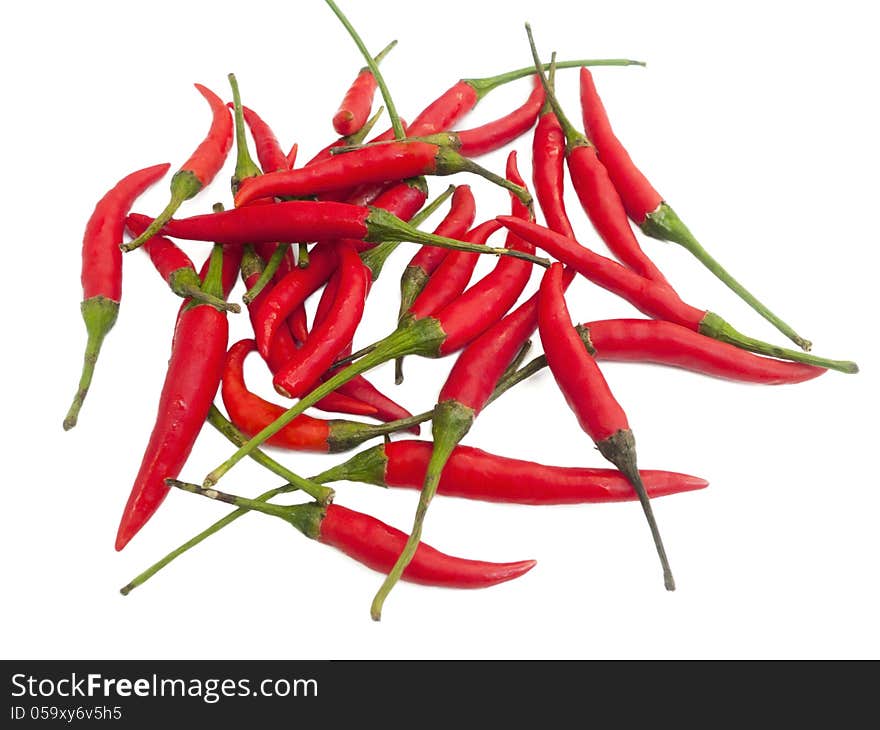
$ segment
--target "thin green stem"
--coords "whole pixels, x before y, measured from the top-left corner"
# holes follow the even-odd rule
[[[513,359],[503,373],[499,381],[500,382],[516,373],[531,349],[532,345],[532,341],[528,338],[523,344]]]
[[[374,57],[373,60],[377,65],[381,63],[391,50],[396,46],[398,42],[397,40],[393,40]]]
[[[309,265],[309,252],[307,243],[299,243],[297,251],[297,264],[298,268],[307,268]]]
[[[228,79],[233,93],[234,116],[236,147],[237,153],[235,170],[231,183],[233,195],[237,192],[242,181],[247,178],[259,176],[262,172],[249,153],[245,132],[245,126],[238,84],[234,73],[228,73]]]
[[[265,266],[258,279],[254,284],[242,297],[245,304],[249,304],[258,297],[270,280],[276,274],[281,263],[290,248],[290,243],[279,243],[276,247]]]
[[[554,89],[547,80],[544,71],[544,64],[541,63],[535,44],[530,25],[526,22],[525,26],[532,54],[535,64],[532,71],[536,71],[545,90],[546,99],[550,104],[565,134],[568,148],[570,149],[577,146],[591,146],[589,140],[575,128],[563,111],[554,93]],[[561,64],[556,64],[556,68],[564,67]]]
[[[251,510],[244,508],[239,508],[219,520],[172,551],[134,578],[119,591],[123,595],[127,595],[133,590],[144,583],[173,561],[228,525],[249,512]],[[255,502],[266,502],[276,496],[295,490],[294,486],[289,484],[267,491],[255,498]]]
[[[533,75],[536,70],[534,66],[530,66],[490,77],[470,79],[463,79],[463,82],[471,86],[477,93],[480,100],[486,94],[504,84]],[[628,59],[577,59],[557,62],[556,67],[560,69],[607,66],[646,66],[645,62]],[[550,70],[550,64],[543,64],[541,68],[545,71]]]
[[[255,461],[291,484],[293,489],[300,489],[323,505],[331,502],[334,496],[334,491],[311,480],[299,476],[259,449],[255,449],[248,455]],[[233,425],[219,410],[216,406],[212,405],[206,420],[233,444],[240,447],[248,442],[248,438]]]
[[[324,0],[343,25],[359,49],[375,79],[379,88],[389,115],[396,139],[404,139],[406,135],[389,90],[381,73],[378,64],[371,55],[354,27],[333,0]]]

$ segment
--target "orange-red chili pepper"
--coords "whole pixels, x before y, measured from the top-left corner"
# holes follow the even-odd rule
[[[663,569],[666,590],[674,590],[675,584],[647,493],[641,480],[636,461],[635,441],[625,413],[613,395],[595,361],[591,356],[572,324],[564,298],[562,264],[552,264],[544,275],[539,292],[538,311],[538,327],[548,365],[569,406],[575,414],[582,428],[590,437],[602,455],[617,467],[632,485],[639,498],[649,524]]]
[[[282,149],[272,129],[256,112],[242,105],[242,113],[254,141],[257,157],[261,168],[264,173],[290,169],[292,165]],[[296,156],[294,147],[294,162]]]
[[[646,234],[655,238],[680,244],[753,309],[804,350],[809,350],[812,344],[802,337],[754,296],[706,251],[675,212],[663,199],[632,161],[629,155],[614,133],[588,68],[580,71],[580,99],[585,130],[619,194],[628,215]]]
[[[131,242],[122,245],[123,250],[128,251],[133,250],[160,231],[165,222],[169,220],[184,201],[194,197],[199,191],[210,183],[222,167],[231,148],[233,139],[233,126],[229,111],[223,101],[209,89],[199,84],[194,85],[210,106],[212,114],[212,122],[207,135],[191,156],[171,178],[171,198],[165,209],[154,219],[143,233]]]
[[[76,394],[63,422],[64,429],[68,430],[74,427],[91,383],[103,341],[117,319],[122,290],[122,257],[120,248],[127,213],[137,198],[168,171],[170,164],[164,163],[134,172],[123,178],[99,200],[87,223],[83,239],[81,280],[83,288],[82,314],[87,330],[87,341],[82,372]]]
[[[635,500],[636,496],[629,482],[615,469],[553,466],[495,455],[473,447],[457,446],[450,455],[437,488],[438,494],[482,501],[542,505],[614,502]],[[402,440],[377,445],[359,453],[311,479],[320,483],[350,480],[386,487],[422,488],[434,445],[428,441]],[[652,498],[705,488],[708,484],[707,480],[685,474],[658,470],[641,470],[641,476],[646,489]]]

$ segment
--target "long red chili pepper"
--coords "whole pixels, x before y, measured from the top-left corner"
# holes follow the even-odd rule
[[[545,96],[544,89],[536,78],[532,92],[523,105],[500,118],[469,130],[461,130],[450,133],[450,139],[462,155],[471,158],[483,155],[499,149],[526,133],[534,124],[544,103]]]
[[[534,75],[535,71],[534,65],[490,77],[460,80],[424,109],[413,121],[408,131],[411,136],[423,136],[450,130],[489,92],[507,83]],[[644,62],[625,59],[584,59],[558,62],[556,68],[577,68],[589,66],[628,66],[633,65],[644,66]],[[543,68],[549,70],[549,64]]]
[[[566,160],[573,185],[582,206],[597,232],[616,258],[644,278],[664,284],[669,284],[663,275],[641,248],[634,234],[619,195],[590,141],[576,130],[564,114],[545,78],[530,29],[527,23],[529,42],[539,77],[545,89],[547,98],[566,136]]]
[[[235,196],[235,207],[241,207],[261,198],[287,196],[301,197],[343,189],[347,190],[358,184],[392,182],[423,175],[449,175],[461,172],[475,173],[518,195],[528,205],[531,198],[525,190],[508,182],[447,146],[418,140],[402,140],[354,149],[301,169],[276,172],[244,180]]]
[[[452,452],[444,468],[437,490],[437,494],[493,502],[545,505],[633,501],[636,496],[629,482],[615,469],[550,466],[529,461],[499,456],[476,448],[458,445]],[[403,440],[376,445],[312,478],[320,483],[350,480],[386,487],[422,488],[434,445],[426,441]],[[641,470],[641,476],[650,497],[658,497],[705,488],[709,482],[694,476],[661,470]]]
[[[173,292],[183,298],[211,305],[219,309],[236,313],[240,312],[240,305],[209,295],[201,289],[202,281],[188,255],[168,239],[161,236],[154,236],[145,243],[142,249],[150,258],[154,266]],[[145,229],[136,222],[129,219],[127,227],[132,235],[137,236]]]
[[[275,376],[273,380],[276,390],[290,397],[297,397],[307,393],[334,361],[341,350],[351,341],[362,316],[370,279],[369,271],[353,248],[346,246],[339,253],[339,268],[340,274],[333,306],[333,316],[313,328],[309,337],[296,354]]]
[[[74,427],[91,383],[103,340],[116,322],[122,290],[122,256],[119,247],[122,239],[126,216],[137,197],[164,175],[170,167],[167,162],[137,171],[124,177],[99,200],[86,225],[83,241],[81,282],[83,287],[82,316],[86,325],[87,337],[83,367],[77,391],[63,422],[64,431]]]
[[[804,350],[810,350],[811,343],[796,332],[755,297],[706,251],[675,212],[663,199],[632,161],[629,155],[614,133],[588,68],[580,71],[580,99],[585,130],[617,190],[629,216],[646,234],[660,240],[675,242],[684,247],[753,309]]]
[[[334,504],[324,507],[314,503],[282,506],[249,499],[169,479],[172,486],[243,508],[279,517],[290,523],[306,536],[336,548],[371,569],[384,572],[392,564],[397,553],[407,539],[404,533],[368,515]],[[519,577],[533,568],[537,561],[529,560],[507,563],[494,563],[454,557],[422,544],[403,579],[419,584],[467,589],[487,587]]]
[[[183,309],[177,321],[167,373],[160,397],[157,417],[139,470],[126,503],[118,529],[115,547],[121,551],[156,511],[169,491],[163,479],[176,477],[182,468],[202,427],[220,382],[228,337],[226,313],[210,305],[193,302]],[[211,265],[204,284],[205,291],[214,296],[222,297],[222,247],[216,246],[211,257]]]
[[[424,517],[438,486],[445,465],[453,450],[470,429],[477,413],[488,399],[497,382],[522,344],[518,343],[509,356],[499,358],[493,346],[481,349],[473,369],[483,373],[490,384],[482,402],[472,402],[467,396],[473,392],[470,386],[473,375],[471,368],[460,369],[454,368],[441,390],[432,419],[433,448],[423,484],[410,537],[372,602],[370,616],[379,621],[384,602],[414,556],[421,538]],[[447,336],[438,349],[441,354],[454,352],[475,339],[505,313],[523,291],[531,273],[531,267],[527,262],[501,258],[493,271],[437,315],[443,319]],[[516,152],[512,151],[508,157],[506,170],[507,178],[518,185],[524,185],[516,165]],[[531,252],[535,249],[514,235],[508,235],[507,245]],[[513,197],[513,215],[528,218],[531,212]],[[486,292],[491,292],[491,301],[487,301]]]
[[[742,334],[714,312],[699,309],[687,304],[670,288],[643,278],[618,263],[592,252],[573,239],[563,236],[536,224],[509,216],[501,216],[496,219],[505,226],[598,285],[622,297],[648,316],[673,322],[705,335],[750,351],[769,356],[852,374],[858,372],[857,364],[850,361],[833,360],[769,344]]]
[[[538,310],[538,326],[548,365],[568,404],[576,416],[582,428],[591,438],[602,455],[619,469],[637,493],[652,533],[656,549],[663,568],[664,583],[667,590],[674,590],[675,584],[647,493],[641,480],[636,461],[635,441],[625,413],[611,392],[600,370],[572,325],[563,294],[563,266],[554,263],[543,277],[539,293]]]
[[[326,453],[336,453],[349,450],[369,440],[407,428],[402,423],[391,426],[367,424],[342,419],[324,420],[302,414],[269,440],[269,445],[293,450]],[[244,378],[244,362],[248,354],[256,350],[254,340],[241,340],[233,345],[228,351],[222,376],[221,395],[231,422],[248,438],[261,430],[284,412],[285,408],[267,401],[248,390]]]
[[[363,67],[345,94],[341,103],[332,120],[334,130],[341,136],[349,136],[359,131],[368,119],[375,92],[378,87],[377,81],[369,67]],[[385,47],[374,59],[375,63],[379,64],[396,45],[398,41],[394,40]]]
[[[219,97],[207,88],[199,84],[194,85],[210,106],[212,114],[212,122],[207,135],[191,156],[171,178],[171,198],[165,209],[154,219],[143,233],[131,242],[122,245],[123,250],[128,251],[133,250],[160,231],[165,222],[169,220],[184,201],[193,197],[204,187],[210,183],[222,167],[233,141],[233,124],[227,107]]]

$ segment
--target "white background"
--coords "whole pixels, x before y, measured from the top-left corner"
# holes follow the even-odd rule
[[[710,479],[709,489],[654,502],[679,589],[667,595],[638,504],[535,508],[436,499],[426,523],[425,540],[453,554],[500,560],[536,558],[539,566],[517,581],[482,591],[460,592],[400,584],[388,600],[381,624],[370,621],[367,607],[382,577],[274,519],[249,515],[124,599],[116,590],[143,568],[226,511],[224,507],[177,492],[122,554],[112,550],[117,522],[151,428],[177,304],[141,253],[129,254],[120,319],[108,338],[78,428],[65,434],[60,426],[78,377],[85,335],[78,311],[80,236],[96,200],[131,170],[168,160],[176,169],[203,136],[209,113],[191,83],[201,81],[228,99],[227,72],[236,71],[244,98],[274,127],[285,148],[299,140],[304,160],[333,137],[330,118],[362,60],[323,2],[25,3],[6,10],[0,43],[4,73],[3,242],[7,257],[3,370],[2,653],[5,658],[566,658],[879,657],[880,543],[877,465],[877,169],[876,48],[869,2],[804,3],[568,2],[344,2],[351,18],[376,52],[394,37],[401,43],[382,65],[401,113],[409,119],[460,77],[490,75],[530,63],[522,21],[531,20],[544,57],[639,57],[648,67],[600,69],[594,74],[619,135],[644,171],[716,256],[827,355],[859,361],[860,375],[829,374],[802,385],[772,388],[737,384],[648,366],[612,365],[603,368],[637,435],[641,467],[687,471]],[[545,372],[486,410],[465,441],[491,451],[555,464],[603,465]],[[777,334],[676,247],[645,238],[644,246],[689,302],[718,311],[744,331],[779,342]],[[375,372],[372,380],[416,412],[430,408],[451,362],[409,359],[405,386],[394,388],[390,365]],[[407,529],[417,493],[340,483],[337,501]],[[375,288],[356,345],[387,334],[396,311],[397,277],[414,249],[402,245]],[[576,320],[636,315],[627,304],[580,280],[570,291],[569,305]],[[224,440],[206,427],[182,476],[196,481],[231,452]],[[531,88],[525,80],[486,98],[462,126],[474,126],[519,104]],[[220,486],[254,495],[278,480],[249,462],[232,471]],[[508,210],[506,193],[471,180],[483,219]],[[183,213],[204,212],[216,200],[228,201],[228,168]],[[571,116],[578,119],[576,71],[559,72],[558,91]],[[291,455],[283,460],[303,475],[324,469],[334,458]],[[135,210],[155,213],[166,202],[167,178],[136,203]],[[573,197],[568,209],[583,242],[602,250]],[[246,371],[254,390],[271,394],[266,372],[254,357]],[[529,173],[529,140],[517,141],[523,173]],[[249,331],[243,314],[232,324],[235,339]],[[500,172],[503,152],[481,160]],[[196,244],[186,249],[199,260],[207,249]]]

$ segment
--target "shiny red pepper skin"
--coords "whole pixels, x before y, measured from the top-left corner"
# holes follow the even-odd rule
[[[393,566],[407,539],[406,534],[368,515],[332,503],[327,507],[316,537],[318,541],[333,546],[359,562],[377,571],[385,573]],[[521,576],[536,565],[534,560],[507,563],[496,563],[458,558],[441,552],[423,542],[402,576],[403,580],[421,584],[457,588],[479,588],[491,586]]]
[[[368,119],[375,92],[378,86],[375,77],[369,68],[362,68],[346,92],[340,105],[332,120],[333,128],[339,135],[344,137],[349,136],[359,131]]]
[[[826,372],[825,368],[762,357],[673,323],[655,320],[631,319],[615,319],[584,323],[595,359],[628,362],[647,362],[678,367],[711,376],[737,381],[773,385],[797,383],[812,379]]]
[[[64,430],[68,430],[76,425],[79,413],[89,389],[103,340],[115,324],[122,293],[122,253],[120,249],[127,213],[137,198],[168,171],[171,165],[164,163],[131,173],[122,179],[98,201],[87,223],[83,238],[81,280],[83,291],[81,312],[88,334],[82,371],[77,391],[63,423]]]
[[[424,136],[452,129],[457,122],[474,107],[479,100],[478,94],[474,87],[462,80],[455,84],[418,115],[407,131],[408,136]]]
[[[245,359],[256,347],[254,340],[241,340],[233,345],[227,353],[222,379],[221,393],[225,407],[230,419],[241,432],[251,437],[284,412],[284,408],[265,400],[248,390],[244,381],[243,367]],[[330,427],[327,421],[302,414],[267,441],[269,445],[293,450],[325,453],[329,451],[328,438],[330,434]]]
[[[481,254],[463,251],[450,251],[431,277],[410,307],[405,317],[421,319],[433,314],[458,298],[467,286]],[[493,219],[480,224],[467,233],[463,240],[469,243],[485,244],[489,237],[499,230],[500,226]]]
[[[308,242],[332,238],[353,238],[362,239],[368,235],[367,219],[370,212],[368,208],[334,202],[299,201],[295,200],[266,205],[253,205],[220,212],[169,220],[160,231],[163,235],[184,240],[219,241],[230,244],[238,244],[285,241],[292,242]],[[131,216],[151,222],[151,218],[137,214]],[[259,180],[267,176],[252,179]]]
[[[338,257],[334,246],[327,244],[319,244],[310,252],[310,265],[304,269],[295,269],[273,287],[261,304],[254,319],[254,328],[256,339],[261,355],[266,358],[278,330],[283,326],[291,312],[304,302],[308,296],[314,292],[329,279],[337,265]]]
[[[83,239],[81,280],[84,300],[100,296],[119,303],[122,291],[122,253],[120,249],[126,217],[135,200],[147,189],[164,176],[170,167],[167,162],[134,172],[121,179],[97,204],[87,223]]]
[[[492,271],[441,310],[432,314],[439,320],[447,336],[439,349],[441,355],[455,352],[473,340],[501,318],[519,297],[529,280],[533,266],[527,261],[506,256],[500,258]],[[508,157],[506,171],[507,179],[521,186],[525,185],[516,167],[516,152],[512,151]],[[529,253],[534,253],[535,249],[533,245],[509,233],[505,246]],[[514,216],[529,219],[529,211],[517,197],[511,196]]]
[[[639,225],[643,224],[647,215],[658,209],[663,199],[632,161],[629,155],[614,133],[603,104],[598,94],[590,71],[586,68],[580,68],[580,97],[583,121],[586,133],[598,152],[600,158],[621,199],[629,217]]]
[[[156,235],[145,243],[142,249],[150,258],[157,271],[166,283],[171,285],[174,273],[183,269],[192,271],[193,275],[197,275],[193,263],[189,256],[171,241],[166,238]],[[132,229],[132,235],[138,235],[138,230]]]
[[[584,210],[602,239],[616,258],[642,277],[669,286],[665,277],[642,250],[635,236],[620,197],[605,167],[599,159],[595,147],[579,145],[571,149],[566,157],[573,186]]]
[[[555,232],[573,239],[575,235],[565,208],[564,197],[564,165],[566,145],[565,134],[553,110],[548,110],[539,116],[533,137],[532,154],[532,178],[535,196],[545,219],[547,227]]]
[[[593,252],[579,244],[573,239],[558,234],[540,225],[509,216],[500,216],[497,220],[521,237],[534,244],[596,284],[622,297],[648,316],[673,322],[697,331],[706,313],[683,302],[671,288],[643,278],[625,266]]]
[[[274,376],[273,383],[279,392],[290,397],[300,397],[310,390],[334,361],[339,353],[352,339],[362,316],[369,285],[371,279],[369,270],[352,247],[343,247],[339,254],[339,267],[340,275],[333,307],[333,316],[313,328],[308,339],[289,362]]]
[[[156,511],[168,493],[165,478],[176,478],[185,464],[208,413],[221,378],[228,336],[227,316],[208,304],[183,309],[177,321],[167,373],[160,397],[156,421],[119,525],[115,546],[121,551]]]
[[[242,106],[243,117],[249,128],[255,144],[256,152],[261,169],[265,173],[290,169],[292,165],[283,151],[274,133],[267,123],[255,112],[246,106]]]
[[[181,167],[175,175],[190,174],[196,178],[203,188],[211,182],[222,167],[231,148],[233,139],[233,125],[231,116],[224,102],[208,88],[200,84],[195,84],[196,88],[209,104],[212,114],[212,122],[207,135],[190,157]]]
[[[456,446],[446,464],[439,483],[438,494],[490,502],[547,505],[632,501],[637,497],[629,482],[615,469],[553,466],[495,455],[479,449],[465,446]],[[399,440],[373,447],[352,457],[348,462],[328,470],[326,482],[346,479],[389,487],[420,489],[423,484],[433,445],[429,441]],[[650,496],[657,497],[705,488],[709,482],[695,476],[659,470],[642,470],[641,475]]]
[[[246,206],[255,200],[266,197],[311,195],[343,189],[348,190],[357,185],[368,183],[386,183],[433,173],[437,170],[437,159],[441,148],[435,144],[412,140],[359,148],[300,169],[271,173],[243,181],[235,197],[235,207]]]
[[[524,104],[509,114],[473,129],[454,132],[460,145],[459,152],[466,157],[476,157],[501,148],[524,134],[533,126],[544,103],[545,96],[543,87],[536,76],[533,90]]]
[[[572,324],[564,301],[562,284],[563,266],[555,262],[545,273],[539,294],[538,309],[539,331],[549,367],[567,402],[577,418],[583,430],[597,443],[607,440],[620,431],[629,430],[626,414],[614,397],[604,377]]]

